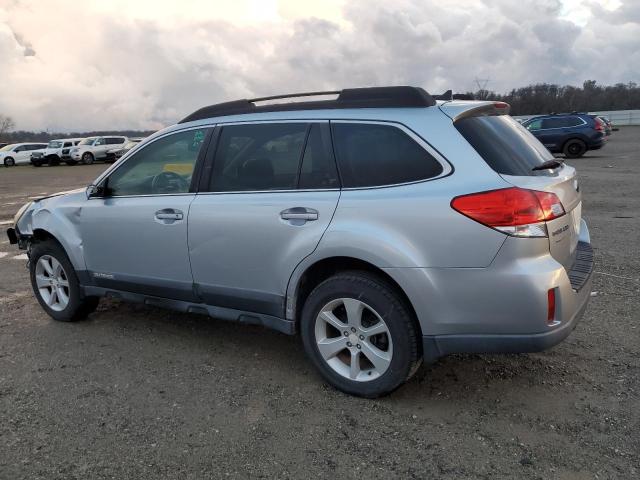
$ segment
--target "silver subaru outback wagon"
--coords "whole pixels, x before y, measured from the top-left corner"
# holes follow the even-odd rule
[[[135,147],[87,188],[36,200],[20,209],[8,234],[11,241],[28,250],[32,287],[42,308],[57,321],[81,320],[97,307],[99,297],[108,296],[239,322],[260,324],[288,334],[300,333],[308,358],[329,383],[350,394],[373,398],[390,392],[410,378],[423,360],[431,362],[447,354],[465,352],[531,352],[546,349],[565,339],[580,319],[589,299],[593,257],[587,225],[581,216],[581,195],[575,169],[554,158],[535,138],[508,115],[508,103],[439,99],[416,87],[376,87],[329,92],[337,98],[278,103],[279,98],[311,96],[307,94],[234,101],[202,108]]]

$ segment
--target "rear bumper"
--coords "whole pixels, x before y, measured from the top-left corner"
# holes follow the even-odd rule
[[[569,285],[560,285],[557,290],[562,311],[561,320],[558,325],[548,327],[548,331],[532,333],[502,334],[485,334],[481,333],[442,335],[429,335],[423,336],[423,346],[424,358],[426,362],[432,362],[445,355],[459,353],[519,353],[538,352],[551,348],[564,340],[573,330],[582,317],[587,307],[590,296],[594,263],[593,252],[589,243],[579,241],[577,257],[572,269],[566,274]],[[519,320],[515,316],[514,323]]]

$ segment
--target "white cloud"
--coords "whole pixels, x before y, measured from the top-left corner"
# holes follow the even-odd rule
[[[314,2],[262,0],[159,2],[155,0],[124,1],[0,0],[0,112],[14,117],[18,128],[62,130],[156,128],[172,123],[202,105],[231,99],[287,92],[385,84],[417,84],[437,93],[450,88],[459,91],[475,89],[474,77],[489,78],[488,88],[501,91],[539,81],[579,84],[587,78],[606,83],[637,81],[640,73],[640,12],[635,1],[580,2],[551,0],[520,1],[504,0],[468,0],[448,2],[432,0],[356,1],[328,0]]]

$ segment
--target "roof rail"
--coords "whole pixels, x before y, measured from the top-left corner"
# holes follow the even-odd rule
[[[281,95],[232,101],[212,105],[199,109],[178,122],[183,123],[214,117],[240,114],[282,111],[358,108],[379,108],[430,107],[436,104],[432,96],[420,87],[402,86],[391,86],[387,87],[374,87],[345,89],[338,91],[311,92]],[[294,98],[327,95],[339,95],[333,100],[322,100],[298,102],[291,102],[262,105],[256,105],[257,102]]]

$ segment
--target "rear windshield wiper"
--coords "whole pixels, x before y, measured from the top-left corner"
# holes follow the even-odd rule
[[[532,168],[532,171],[542,170],[549,169],[554,169],[563,166],[564,162],[563,160],[554,158],[546,161],[541,164],[536,166]]]

